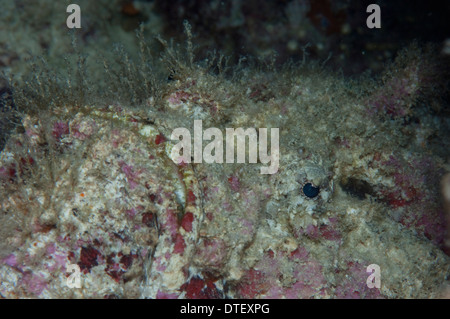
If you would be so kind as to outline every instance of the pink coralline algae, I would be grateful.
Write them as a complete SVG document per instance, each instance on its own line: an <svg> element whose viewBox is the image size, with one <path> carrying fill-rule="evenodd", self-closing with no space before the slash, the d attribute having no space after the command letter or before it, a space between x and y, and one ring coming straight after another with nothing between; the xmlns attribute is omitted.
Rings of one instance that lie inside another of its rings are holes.
<svg viewBox="0 0 450 319"><path fill-rule="evenodd" d="M399 154L390 156L389 160L380 163L384 169L392 173L392 177L395 183L395 187L384 188L380 189L381 196L394 210L395 219L408 228L414 229L420 234L431 240L437 245L442 246L445 233L445 219L443 209L439 203L438 199L439 195L439 183L440 171L435 169L435 164L430 158L424 157L411 156L404 157Z"/></svg>
<svg viewBox="0 0 450 319"><path fill-rule="evenodd" d="M303 228L299 228L296 233L296 236L299 237L303 235L311 239L327 241L327 240L332 241L340 242L343 236L340 234L337 217L330 217L326 224L316 225L311 224Z"/></svg>
<svg viewBox="0 0 450 319"><path fill-rule="evenodd" d="M382 297L378 289L372 289L368 288L366 282L368 275L365 268L364 269L364 264L352 261L347 261L347 267L339 271L339 277L347 279L340 281L340 283L337 287L335 293L337 298L346 299L378 299L382 298Z"/></svg>
<svg viewBox="0 0 450 319"><path fill-rule="evenodd" d="M39 296L47 287L47 281L42 274L39 274L25 273L20 284L26 287L27 287L28 291L36 296Z"/></svg>
<svg viewBox="0 0 450 319"><path fill-rule="evenodd" d="M69 134L69 127L67 123L63 122L56 122L53 127L52 134L55 139L55 140L59 141L63 136Z"/></svg>
<svg viewBox="0 0 450 319"><path fill-rule="evenodd" d="M403 54L411 56L408 59L401 55L397 59L391 70L387 71L385 76L383 86L376 90L368 99L368 103L371 107L371 112L375 111L378 115L386 115L392 118L401 118L412 114L412 109L420 97L429 94L430 89L429 84L436 75L436 71L437 65L435 60L426 53L424 53L414 46Z"/></svg>
<svg viewBox="0 0 450 319"><path fill-rule="evenodd" d="M14 254L10 254L10 255L3 259L2 262L8 265L13 267L17 266L17 260L15 255Z"/></svg>
<svg viewBox="0 0 450 319"><path fill-rule="evenodd" d="M191 299L216 299L221 298L221 293L217 289L213 281L209 280L204 280L197 277L193 277L186 283L180 289L185 292L186 298Z"/></svg>
<svg viewBox="0 0 450 319"><path fill-rule="evenodd" d="M211 272L217 272L226 265L226 259L229 251L224 240L219 238L205 238L199 242L196 248L195 254L195 258L197 263L201 264Z"/></svg>
<svg viewBox="0 0 450 319"><path fill-rule="evenodd" d="M80 260L77 265L79 265L81 270L85 273L90 272L91 268L98 265L98 261L97 260L100 255L101 257L101 255L98 250L92 247L82 247L80 253Z"/></svg>
<svg viewBox="0 0 450 319"><path fill-rule="evenodd" d="M130 189L133 189L137 187L139 178L141 172L139 171L132 167L134 166L129 165L124 162L119 162L119 164L123 173L124 173L129 183L130 187Z"/></svg>
<svg viewBox="0 0 450 319"><path fill-rule="evenodd" d="M292 299L318 297L320 296L325 297L329 288L322 273L322 268L318 262L308 254L305 248L301 247L290 253L275 253L269 251L266 256L244 275L241 282L237 285L238 296L242 298L285 298ZM279 277L282 270L283 276Z"/></svg>
<svg viewBox="0 0 450 319"><path fill-rule="evenodd" d="M95 121L91 120L92 121L82 121L78 122L75 120L72 124L72 125L71 129L75 138L80 140L84 140L90 137L95 133L96 129L96 125Z"/></svg>
<svg viewBox="0 0 450 319"><path fill-rule="evenodd" d="M186 212L181 222L181 227L187 232L193 231L192 230L192 224L194 217L194 215L190 212Z"/></svg>
<svg viewBox="0 0 450 319"><path fill-rule="evenodd" d="M396 79L388 81L385 85L387 87L375 93L370 103L378 114L386 114L394 118L399 117L403 117L409 114L409 110L413 104L407 100L415 99L414 98L417 94L417 88L420 87L418 83L411 83L410 79ZM417 82L416 76L413 72L412 76Z"/></svg>
<svg viewBox="0 0 450 319"><path fill-rule="evenodd" d="M232 176L228 178L229 183L231 188L234 192L238 192L240 187L239 178L235 176Z"/></svg>

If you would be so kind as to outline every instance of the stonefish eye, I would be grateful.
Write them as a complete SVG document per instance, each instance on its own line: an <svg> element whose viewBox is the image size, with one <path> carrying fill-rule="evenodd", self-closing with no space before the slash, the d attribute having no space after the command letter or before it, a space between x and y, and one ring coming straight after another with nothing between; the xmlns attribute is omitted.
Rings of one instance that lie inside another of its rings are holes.
<svg viewBox="0 0 450 319"><path fill-rule="evenodd" d="M319 193L320 190L319 187L315 187L310 183L308 183L303 186L303 192L307 197L312 198L316 197Z"/></svg>

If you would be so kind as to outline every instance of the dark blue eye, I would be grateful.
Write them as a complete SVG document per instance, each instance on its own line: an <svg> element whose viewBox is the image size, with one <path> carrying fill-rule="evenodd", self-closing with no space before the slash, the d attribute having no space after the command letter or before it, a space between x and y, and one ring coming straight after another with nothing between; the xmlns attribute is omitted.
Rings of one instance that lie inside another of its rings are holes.
<svg viewBox="0 0 450 319"><path fill-rule="evenodd" d="M303 192L307 197L312 198L316 197L319 193L320 190L319 187L315 187L310 183L308 183L303 186Z"/></svg>

